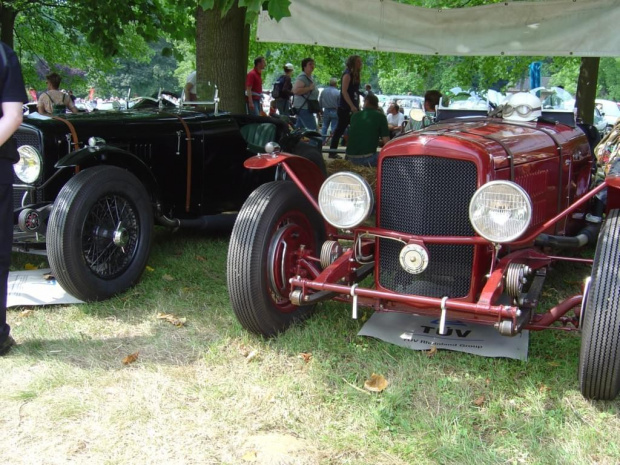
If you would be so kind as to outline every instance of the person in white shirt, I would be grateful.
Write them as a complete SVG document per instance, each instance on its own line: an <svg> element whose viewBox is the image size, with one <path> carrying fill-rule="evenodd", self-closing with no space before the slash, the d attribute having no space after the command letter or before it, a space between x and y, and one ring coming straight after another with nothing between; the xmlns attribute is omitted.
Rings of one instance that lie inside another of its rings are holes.
<svg viewBox="0 0 620 465"><path fill-rule="evenodd" d="M404 115L400 111L399 105L393 102L388 109L387 116L388 126L390 133L391 138L397 135L401 134L404 120Z"/></svg>

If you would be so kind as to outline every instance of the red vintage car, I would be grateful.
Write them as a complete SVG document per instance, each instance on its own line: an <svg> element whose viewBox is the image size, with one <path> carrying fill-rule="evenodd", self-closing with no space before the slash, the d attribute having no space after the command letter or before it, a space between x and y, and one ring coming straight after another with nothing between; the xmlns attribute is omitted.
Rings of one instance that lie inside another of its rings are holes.
<svg viewBox="0 0 620 465"><path fill-rule="evenodd" d="M552 112L530 122L483 115L448 119L448 111L440 113L438 123L392 140L381 151L378 163L376 193L361 176L351 172L338 172L325 179L317 167L306 159L274 150L246 160L245 167L259 170L279 165L289 180L263 184L249 196L238 216L230 242L227 277L232 306L239 321L248 331L270 337L312 314L318 302L329 299L348 303L355 319L360 305L382 312L405 312L439 317L441 334L446 331L446 320L455 319L494 326L502 335L513 336L523 330L543 330L561 321L563 329L583 331L579 368L580 389L585 398L614 399L620 390L620 165L616 164L602 183L593 183L596 162L591 152L596 131L580 129L571 113ZM537 308L549 264L562 260L592 263L592 276L581 295L572 296L549 309ZM560 249L593 243L599 239L594 260L563 257ZM372 273L375 285L359 284Z"/></svg>

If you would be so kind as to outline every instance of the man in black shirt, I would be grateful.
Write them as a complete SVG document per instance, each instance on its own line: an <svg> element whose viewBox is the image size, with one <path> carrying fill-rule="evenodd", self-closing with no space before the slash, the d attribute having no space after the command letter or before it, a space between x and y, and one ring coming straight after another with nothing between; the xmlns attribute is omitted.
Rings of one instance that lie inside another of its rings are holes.
<svg viewBox="0 0 620 465"><path fill-rule="evenodd" d="M15 342L10 335L10 328L6 321L7 285L11 254L13 234L13 194L12 190L13 176L13 165L19 158L16 145L12 139L12 135L22 122L22 105L28 101L19 62L13 50L5 44L0 41L0 355L6 353Z"/></svg>

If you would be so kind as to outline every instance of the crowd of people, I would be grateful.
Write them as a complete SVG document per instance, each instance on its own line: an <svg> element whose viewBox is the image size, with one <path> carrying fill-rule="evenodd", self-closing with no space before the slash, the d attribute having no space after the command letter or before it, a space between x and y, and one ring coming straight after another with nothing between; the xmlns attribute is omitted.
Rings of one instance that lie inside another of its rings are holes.
<svg viewBox="0 0 620 465"><path fill-rule="evenodd" d="M360 55L352 55L347 58L343 72L339 80L335 77L330 78L329 85L320 91L314 78L315 60L309 57L301 60L301 71L293 81L294 66L288 62L283 68L283 74L278 77L271 92L272 99L269 108L269 116L295 117L295 127L318 131L317 120L322 121L320 131L324 145L329 141L329 158L335 158L342 141L346 138L346 159L357 165L377 166L378 148L382 146L390 139L409 129L419 129L430 121L441 96L439 91L434 90L426 92L424 106L427 118L420 122L405 121L405 116L396 102L391 103L386 114L380 109L378 100L370 84L366 84L362 92L360 76L363 64ZM259 56L254 61L254 66L246 75L245 92L247 114L259 115L262 107L262 100L264 96L262 74L266 66L265 57ZM359 104L363 96L363 105Z"/></svg>

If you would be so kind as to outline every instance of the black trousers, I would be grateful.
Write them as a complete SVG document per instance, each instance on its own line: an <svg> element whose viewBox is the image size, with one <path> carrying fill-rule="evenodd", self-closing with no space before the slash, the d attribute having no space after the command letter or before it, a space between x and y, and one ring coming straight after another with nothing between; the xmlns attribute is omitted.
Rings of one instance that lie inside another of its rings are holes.
<svg viewBox="0 0 620 465"><path fill-rule="evenodd" d="M11 256L13 233L13 194L12 184L0 184L0 344L4 342L9 335L10 328L6 321L7 307L7 283ZM9 167L13 166L7 163Z"/></svg>
<svg viewBox="0 0 620 465"><path fill-rule="evenodd" d="M330 145L330 149L337 149L341 138L344 134L350 122L351 114L350 109L344 109L338 108L337 111L338 119L338 123L333 133Z"/></svg>

